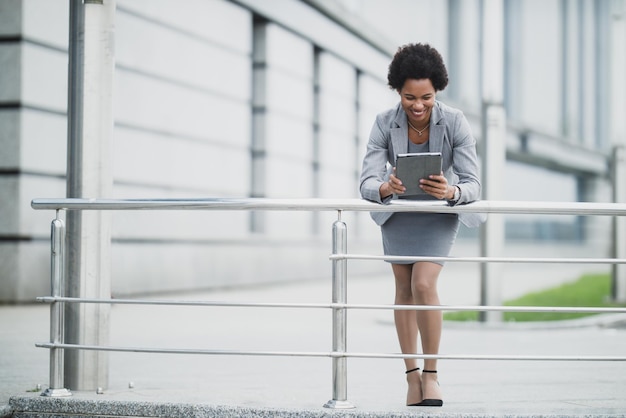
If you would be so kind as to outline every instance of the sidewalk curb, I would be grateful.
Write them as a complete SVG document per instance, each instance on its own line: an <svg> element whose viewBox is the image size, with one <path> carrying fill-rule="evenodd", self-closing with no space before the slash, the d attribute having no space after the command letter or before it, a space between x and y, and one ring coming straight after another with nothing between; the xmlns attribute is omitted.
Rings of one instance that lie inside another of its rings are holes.
<svg viewBox="0 0 626 418"><path fill-rule="evenodd" d="M607 328L622 328L626 327L626 313L609 313L605 314L592 315L587 317L574 319L554 321L514 322L488 322L466 321L452 321L448 320L444 321L444 327L452 329L489 329L530 330L571 329L592 327Z"/></svg>
<svg viewBox="0 0 626 418"><path fill-rule="evenodd" d="M232 417L267 418L271 417L288 418L322 418L337 417L360 418L385 418L432 417L434 412L437 417L444 418L458 418L470 416L466 413L454 412L448 412L441 408L436 411L426 408L418 408L408 411L366 411L355 409L334 410L325 408L315 409L301 409L212 405L206 404L174 403L160 402L95 400L30 397L12 397L10 403L14 408L14 412L26 417L30 416L37 417L52 414L56 417L139 417L198 418L221 417ZM572 414L562 415L532 413L532 414L519 413L506 416L512 417L531 417L536 418L545 417L558 418L572 417ZM470 414L482 418L494 418L503 415L495 413ZM585 412L584 416L588 418L606 416L605 414L591 415ZM610 416L625 418L625 414Z"/></svg>
<svg viewBox="0 0 626 418"><path fill-rule="evenodd" d="M10 405L0 405L0 418L11 418L14 412Z"/></svg>

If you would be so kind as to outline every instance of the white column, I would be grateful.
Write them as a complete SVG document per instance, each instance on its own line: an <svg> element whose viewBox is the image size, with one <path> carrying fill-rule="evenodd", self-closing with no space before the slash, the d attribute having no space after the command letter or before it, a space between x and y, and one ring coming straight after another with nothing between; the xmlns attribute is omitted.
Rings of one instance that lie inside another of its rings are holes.
<svg viewBox="0 0 626 418"><path fill-rule="evenodd" d="M503 195L503 176L506 157L506 115L503 104L504 90L504 14L503 0L482 0L482 72L481 76L483 109L482 120L483 135L482 150L482 197L486 200L501 200ZM487 257L496 257L501 256L504 240L504 220L502 214L490 214L487 221L481 228L481 255ZM481 305L501 305L502 264L481 263ZM502 321L502 312L481 312L481 321Z"/></svg>
<svg viewBox="0 0 626 418"><path fill-rule="evenodd" d="M611 90L610 107L612 111L611 118L611 135L614 153L613 163L613 198L616 203L626 203L626 117L626 81L624 77L626 73L626 1L622 0L612 1L611 20L611 31L610 35L611 43ZM626 258L626 217L615 217L614 222L614 258ZM613 298L619 302L626 302L626 264L615 264L612 269L613 283Z"/></svg>
<svg viewBox="0 0 626 418"><path fill-rule="evenodd" d="M626 145L619 145L614 147L613 170L614 189L613 194L614 202L621 203L626 203ZM622 259L626 258L626 216L614 217L613 240L613 257ZM626 265L622 264L614 264L612 268L612 296L615 302L626 303Z"/></svg>
<svg viewBox="0 0 626 418"><path fill-rule="evenodd" d="M110 164L110 148L113 125L112 96L114 65L114 44L113 25L115 9L115 0L83 0L73 0L70 4L70 43L69 76L67 197L96 198L109 197L112 184ZM111 291L110 264L111 216L110 212L84 211L69 211L67 217L66 295L72 297L109 298ZM109 337L109 306L97 304L67 304L65 326L67 343L92 345L107 345ZM108 356L106 352L74 350L66 350L65 361L65 385L74 390L94 390L108 387Z"/></svg>

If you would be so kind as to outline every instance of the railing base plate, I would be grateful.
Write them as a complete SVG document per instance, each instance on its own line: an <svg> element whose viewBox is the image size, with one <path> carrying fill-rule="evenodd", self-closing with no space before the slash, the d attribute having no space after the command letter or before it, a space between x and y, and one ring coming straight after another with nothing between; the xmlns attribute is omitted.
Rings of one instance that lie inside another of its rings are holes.
<svg viewBox="0 0 626 418"><path fill-rule="evenodd" d="M50 397L67 397L72 396L72 394L69 390L64 388L56 389L47 388L46 390L41 393L41 396Z"/></svg>
<svg viewBox="0 0 626 418"><path fill-rule="evenodd" d="M336 409L354 409L355 407L353 404L347 401L331 400L329 400L324 406L325 408Z"/></svg>

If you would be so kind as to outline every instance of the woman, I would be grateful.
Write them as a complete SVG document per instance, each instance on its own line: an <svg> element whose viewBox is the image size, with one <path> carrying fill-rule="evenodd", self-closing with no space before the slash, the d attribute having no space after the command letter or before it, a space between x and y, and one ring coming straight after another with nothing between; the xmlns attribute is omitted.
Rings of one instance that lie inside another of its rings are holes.
<svg viewBox="0 0 626 418"><path fill-rule="evenodd" d="M461 111L450 107L436 100L436 94L447 86L448 78L446 67L439 52L427 44L409 44L398 49L389 67L388 86L399 93L400 104L378 115L371 132L360 178L360 191L363 198L380 203L386 203L405 192L405 184L419 179L402 179L395 176L395 162L398 154L410 152L442 152L442 173L418 181L420 186L431 199L445 200L451 205L470 202L479 199L480 186L475 142L468 123ZM482 219L478 214L444 214L411 212L407 213L372 212L372 217L381 228L385 255L447 257L456 238L460 221L471 227L479 225ZM437 289L437 281L443 265L440 261L413 262L409 261L392 261L391 267L395 278L395 305L440 305ZM442 311L394 311L395 324L402 353L417 354L417 339L419 333L423 354L438 354L442 328ZM405 359L408 390L406 404L412 406L443 406L443 401L437 378L437 359L424 359L422 374L415 359Z"/></svg>

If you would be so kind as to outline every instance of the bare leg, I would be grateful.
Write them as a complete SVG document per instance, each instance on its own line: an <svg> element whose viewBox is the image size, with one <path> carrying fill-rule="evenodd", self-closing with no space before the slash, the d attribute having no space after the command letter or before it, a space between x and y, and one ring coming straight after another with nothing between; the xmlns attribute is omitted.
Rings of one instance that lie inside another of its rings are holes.
<svg viewBox="0 0 626 418"><path fill-rule="evenodd" d="M424 305L440 305L437 289L437 281L442 268L439 264L427 262L418 262L413 265L412 274L412 293L415 304ZM417 311L417 322L421 338L422 349L424 354L438 354L441 338L443 320L441 311L438 310L434 311ZM424 373L422 376L422 391L424 399L442 399L436 373ZM437 359L424 359L424 370L437 371Z"/></svg>
<svg viewBox="0 0 626 418"><path fill-rule="evenodd" d="M409 354L417 354L417 343L418 329L415 311L405 310L394 310L394 318L399 342L402 353ZM412 265L392 264L396 287L395 302L396 305L409 305L413 304L412 287ZM414 371L406 375L408 386L407 398L406 405L416 404L422 401L422 396L421 377L419 371ZM417 359L404 359L406 371L415 369L417 366Z"/></svg>

